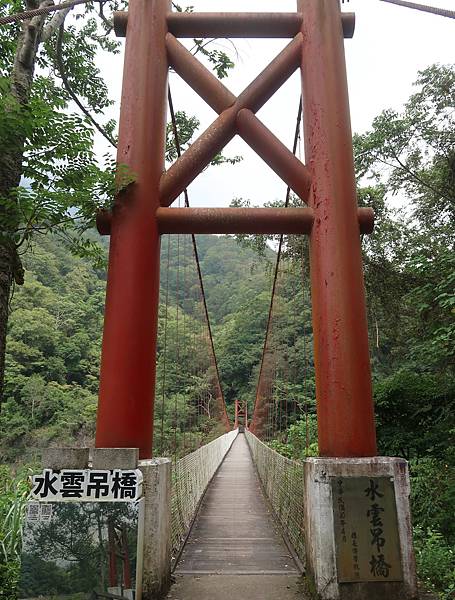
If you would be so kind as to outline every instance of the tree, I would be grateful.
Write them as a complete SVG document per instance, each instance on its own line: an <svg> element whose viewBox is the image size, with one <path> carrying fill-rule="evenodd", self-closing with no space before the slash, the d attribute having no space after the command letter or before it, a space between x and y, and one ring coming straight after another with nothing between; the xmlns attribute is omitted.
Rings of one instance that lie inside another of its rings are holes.
<svg viewBox="0 0 455 600"><path fill-rule="evenodd" d="M454 414L455 402L454 344L455 222L455 69L453 65L433 65L418 74L415 93L411 96L401 112L385 110L375 119L370 130L354 137L355 158L359 184L364 185L359 194L361 203L373 205L377 215L375 232L364 240L366 284L372 333L372 350L379 451L387 455L399 455L410 459L413 521L415 526L415 547L419 577L443 598L452 597L454 588L454 544L453 514L455 494ZM394 196L398 200L399 208L393 206Z"/></svg>
<svg viewBox="0 0 455 600"><path fill-rule="evenodd" d="M68 254L61 240L51 235L37 237L32 248L24 258L25 283L14 293L8 331L4 404L0 419L0 460L11 464L37 460L41 449L50 445L90 446L93 442L96 417L102 322L106 279L104 269L95 268L88 259ZM217 395L198 280L189 236L165 236L161 250L162 255L161 298L158 341L157 383L155 409L155 455L183 454L214 438L219 421ZM225 366L233 361L222 355L234 346L224 342L231 316L244 311L243 297L252 301L270 285L260 267L252 269L256 259L252 251L240 250L232 239L213 236L198 236L198 246L209 308L213 306L212 317L216 353ZM224 391L231 391L231 371L222 368L221 375ZM265 301L258 305L264 314L255 316L263 323L268 307ZM258 350L254 355L259 360L264 330L258 336ZM241 383L246 387L250 373L245 371ZM169 267L167 261L169 239Z"/></svg>
<svg viewBox="0 0 455 600"><path fill-rule="evenodd" d="M75 247L94 249L94 243L74 237L92 225L96 209L108 200L108 188L112 179L110 162L106 168L98 165L93 149L94 135L94 113L99 119L110 104L107 88L93 59L98 49L108 52L118 52L118 44L107 37L108 23L94 18L94 4L88 4L82 14L75 17L64 31L63 24L67 11L58 12L49 18L45 15L36 16L21 23L0 27L0 86L2 95L0 109L0 138L2 149L0 160L0 397L3 391L5 340L10 292L13 283L22 284L24 274L21 258L36 234L56 229ZM20 2L9 1L2 4L2 14L16 12L24 8ZM70 109L70 102L75 96L87 106L85 115ZM99 127L113 143L114 123L109 121ZM27 0L26 9L41 8L50 5L48 1Z"/></svg>
<svg viewBox="0 0 455 600"><path fill-rule="evenodd" d="M37 452L32 448L50 444L57 440L63 443L81 443L92 438L95 418L105 281L103 270L97 270L85 260L67 254L65 247L50 235L37 239L24 261L27 277L23 287L16 292L12 301L13 308L9 322L4 403L0 419L1 455L11 461L28 449L30 459Z"/></svg>
<svg viewBox="0 0 455 600"><path fill-rule="evenodd" d="M453 374L455 325L453 317L455 304L453 293L455 278L454 242L455 238L455 70L453 66L432 65L420 73L416 82L417 92L411 96L402 113L387 109L373 121L372 129L363 135L354 136L356 167L359 183L369 179L373 185L360 191L360 198L367 203L372 202L377 212L376 231L365 240L366 278L371 312L377 331L375 359L390 367L407 364L412 369ZM393 196L399 197L402 208L392 209L390 201Z"/></svg>
<svg viewBox="0 0 455 600"><path fill-rule="evenodd" d="M0 158L0 404L3 393L5 346L9 302L12 286L23 283L22 255L26 252L36 235L51 231L64 238L70 249L100 259L98 244L80 235L93 226L97 210L110 207L117 188L132 182L134 176L124 170L118 170L110 154L105 156L104 164L100 165L94 150L95 135L103 135L114 150L116 141L114 120L106 120L105 111L112 103L107 85L94 60L100 52L114 54L119 52L119 43L112 38L113 25L105 15L125 7L123 0L91 0L75 16L67 9L48 15L39 15L23 21L0 27L0 140L2 151ZM193 52L202 54L219 76L223 78L234 65L226 53L218 49L209 48L206 41L194 40ZM182 147L187 147L199 125L198 120L181 112L176 112L176 123ZM27 9L43 8L53 4L52 0L25 0L25 6L18 0L4 0L0 7L1 16ZM168 126L167 160L175 158L172 126ZM212 163L237 162L239 157L228 159L219 154Z"/></svg>

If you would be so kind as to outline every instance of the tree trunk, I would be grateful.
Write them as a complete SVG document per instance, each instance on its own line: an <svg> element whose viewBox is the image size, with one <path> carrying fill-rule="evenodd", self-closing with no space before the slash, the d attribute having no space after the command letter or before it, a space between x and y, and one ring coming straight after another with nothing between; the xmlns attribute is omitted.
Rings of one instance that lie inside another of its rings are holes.
<svg viewBox="0 0 455 600"><path fill-rule="evenodd" d="M23 270L20 258L17 251L16 240L17 230L20 224L20 217L15 197L15 192L21 180L25 138L24 130L20 130L9 137L8 142L3 146L0 158L0 407L3 399L6 337L11 287L14 280L19 284L23 284ZM22 30L18 39L16 53L12 71L10 91L11 97L11 110L23 109L27 108L34 74L37 53L41 39L45 16L39 16L23 23ZM35 0L27 0L27 9L42 7L53 4L52 0L45 0L40 3Z"/></svg>
<svg viewBox="0 0 455 600"><path fill-rule="evenodd" d="M5 245L0 243L0 401L3 397L3 392L5 361L5 348L9 301L12 277L11 268L11 261L9 252Z"/></svg>

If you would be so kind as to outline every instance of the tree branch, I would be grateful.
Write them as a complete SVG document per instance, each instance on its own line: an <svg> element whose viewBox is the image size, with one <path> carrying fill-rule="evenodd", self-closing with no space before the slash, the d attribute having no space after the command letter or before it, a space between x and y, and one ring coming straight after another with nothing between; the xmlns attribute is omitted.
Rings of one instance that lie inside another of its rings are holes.
<svg viewBox="0 0 455 600"><path fill-rule="evenodd" d="M44 42L48 41L61 25L63 25L66 16L73 7L69 7L69 8L56 12L48 24L44 27L42 37L42 41Z"/></svg>
<svg viewBox="0 0 455 600"><path fill-rule="evenodd" d="M115 149L117 144L110 134L95 120L89 111L81 102L73 90L66 74L62 56L63 35L64 31L64 24L61 24L59 30L56 47L56 64L64 86L69 95L92 124Z"/></svg>
<svg viewBox="0 0 455 600"><path fill-rule="evenodd" d="M113 26L113 21L111 21L105 16L104 11L104 1L100 0L99 7L99 15L101 19L105 25L106 29L106 31L105 35L107 35L113 30L114 24Z"/></svg>
<svg viewBox="0 0 455 600"><path fill-rule="evenodd" d="M408 173L408 175L421 185L426 188L437 196L448 199L442 191L437 189L433 186L420 177L411 169L404 163L401 160L394 150L394 149L390 147L390 152L391 150L392 155L395 159L404 172Z"/></svg>

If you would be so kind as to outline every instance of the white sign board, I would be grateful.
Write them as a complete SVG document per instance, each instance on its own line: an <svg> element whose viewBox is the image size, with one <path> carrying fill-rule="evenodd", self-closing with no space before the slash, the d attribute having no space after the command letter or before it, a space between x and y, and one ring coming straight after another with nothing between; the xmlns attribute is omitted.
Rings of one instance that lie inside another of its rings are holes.
<svg viewBox="0 0 455 600"><path fill-rule="evenodd" d="M142 473L139 469L131 470L93 470L87 469L54 471L50 469L44 469L42 473L32 476L32 486L31 499L47 502L57 501L125 502L138 500L142 495L142 486L143 478Z"/></svg>

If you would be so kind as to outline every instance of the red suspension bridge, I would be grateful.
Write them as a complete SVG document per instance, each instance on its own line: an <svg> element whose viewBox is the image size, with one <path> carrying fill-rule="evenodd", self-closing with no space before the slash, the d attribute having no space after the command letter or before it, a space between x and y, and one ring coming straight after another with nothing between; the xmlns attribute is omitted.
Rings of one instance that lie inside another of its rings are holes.
<svg viewBox="0 0 455 600"><path fill-rule="evenodd" d="M391 477L401 467L377 457L360 236L372 232L373 210L357 206L343 38L354 35L354 14L341 12L338 0L298 0L296 13L200 13L172 12L170 0L131 0L128 12L115 15L115 31L127 36L117 161L133 172L136 180L120 193L111 212L99 215L99 231L111 236L96 441L97 448L139 448L142 460L151 458L153 446L163 453L174 453L172 493L172 545L181 579L170 598L222 598L231 596L267 599L303 597L296 578L306 562L320 597L329 598L414 598L415 578L408 536L400 523L402 576L388 582L386 574L342 580L333 556L333 532L327 533L322 491L313 489L324 477L365 476ZM252 415L247 405L236 402L233 432L222 392L195 236L202 233L280 234L266 333ZM303 305L311 295L319 453L323 462L307 466L286 459L264 445L301 413L303 408L290 388L301 385L307 399L305 368L297 370L292 357L283 355L279 340L279 291L297 263L301 270L293 297L303 299L292 303L295 322L302 318ZM285 182L287 189L284 209L190 208L187 187L236 134L240 136ZM233 94L183 46L179 38L289 37L289 43L237 97ZM170 67L193 88L219 116L182 154L168 80ZM302 85L293 150L287 149L255 114L297 69L301 74ZM179 365L190 359L190 377L204 381L182 426L177 399L170 411L175 440L166 439L165 426L168 384L171 374L181 387ZM197 450L193 434L207 416L220 422L222 436ZM165 169L166 104L173 124L177 160ZM172 326L177 329L176 365L170 367L169 298L171 284L177 302ZM292 234L300 259L291 263L283 260L284 236ZM191 325L184 308L190 280L198 282ZM404 474L396 490L401 518L409 518ZM163 343L156 368L160 297L160 270L164 278L162 304ZM251 575L251 580L195 580L188 575L228 575ZM295 155L302 119L306 165ZM170 275L170 253L177 253L177 272ZM236 437L239 426L246 428L246 438ZM177 441L177 428L183 428L183 442ZM168 585L163 580L158 587L161 594ZM290 207L291 192L299 200ZM285 533L287 546L275 526ZM322 475L306 475L320 468ZM268 582L263 577L282 575ZM213 485L203 495L214 474Z"/></svg>

